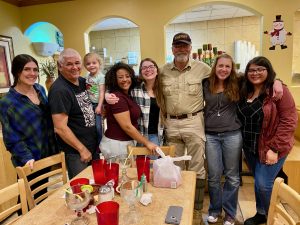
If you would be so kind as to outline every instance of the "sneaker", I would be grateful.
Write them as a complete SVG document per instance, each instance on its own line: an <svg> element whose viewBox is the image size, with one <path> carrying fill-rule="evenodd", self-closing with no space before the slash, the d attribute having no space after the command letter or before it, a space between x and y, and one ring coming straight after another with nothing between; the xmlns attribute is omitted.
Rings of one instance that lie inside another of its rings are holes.
<svg viewBox="0 0 300 225"><path fill-rule="evenodd" d="M216 223L218 220L218 216L210 215L207 217L207 221L210 223Z"/></svg>
<svg viewBox="0 0 300 225"><path fill-rule="evenodd" d="M252 217L245 220L244 225L256 225L266 223L267 220L265 215L264 215L257 213L256 212L255 216Z"/></svg>
<svg viewBox="0 0 300 225"><path fill-rule="evenodd" d="M226 214L225 216L223 225L234 225L235 223L235 219Z"/></svg>

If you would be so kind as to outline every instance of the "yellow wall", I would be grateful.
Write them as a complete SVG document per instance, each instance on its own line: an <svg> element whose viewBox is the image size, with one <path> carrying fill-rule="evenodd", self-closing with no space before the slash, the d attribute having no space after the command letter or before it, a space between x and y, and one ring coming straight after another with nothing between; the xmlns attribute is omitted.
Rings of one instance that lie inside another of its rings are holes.
<svg viewBox="0 0 300 225"><path fill-rule="evenodd" d="M281 14L284 21L286 30L293 33L294 15L297 9L300 9L300 0L279 0L275 1L271 0L230 0L226 1L202 0L154 0L150 1L142 0L92 0L88 1L82 0L75 0L66 2L18 8L0 2L1 11L0 12L0 32L3 33L3 26L7 26L5 34L15 36L20 41L16 47L16 52L26 51L30 51L26 45L24 38L21 38L21 33L33 23L40 21L50 22L60 29L64 36L65 47L75 47L82 55L85 54L84 33L88 33L90 27L94 24L108 17L120 17L128 19L139 25L140 31L141 57L153 57L161 66L165 61L165 26L184 11L195 6L212 3L221 4L232 4L244 8L253 12L258 16L262 15L262 31L266 30L270 31L272 27L272 23L276 14ZM268 51L270 45L268 36L262 34L262 54L271 60L280 78L289 85L291 80L293 56L293 38L287 37L287 44L288 48L282 51L278 48L274 51ZM8 10L2 9L3 5ZM8 20L12 17L12 21Z"/></svg>

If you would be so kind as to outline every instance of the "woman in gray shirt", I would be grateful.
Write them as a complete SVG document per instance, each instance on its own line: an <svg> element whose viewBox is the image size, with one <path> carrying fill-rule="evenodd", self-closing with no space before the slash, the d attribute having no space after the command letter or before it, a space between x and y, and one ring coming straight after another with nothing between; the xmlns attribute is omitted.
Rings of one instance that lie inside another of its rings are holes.
<svg viewBox="0 0 300 225"><path fill-rule="evenodd" d="M205 103L204 114L205 122L206 146L205 151L208 164L208 183L210 199L208 222L212 223L216 223L219 217L222 213L223 208L225 212L224 225L234 225L235 221L238 195L238 191L240 183L239 174L239 163L242 146L242 137L240 129L241 125L236 113L236 104L239 99L239 89L238 80L235 69L235 65L231 56L223 54L216 58L216 61L212 68L210 77L203 81L203 87ZM225 182L222 188L221 179L223 172L225 177Z"/></svg>

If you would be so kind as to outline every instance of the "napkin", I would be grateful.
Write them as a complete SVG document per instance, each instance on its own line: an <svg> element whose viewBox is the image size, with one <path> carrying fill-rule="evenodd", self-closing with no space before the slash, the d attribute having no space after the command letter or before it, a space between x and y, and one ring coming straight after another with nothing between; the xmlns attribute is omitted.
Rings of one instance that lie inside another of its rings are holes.
<svg viewBox="0 0 300 225"><path fill-rule="evenodd" d="M145 206L146 206L152 202L152 193L145 193L143 194L142 195L140 201L140 203L144 205Z"/></svg>

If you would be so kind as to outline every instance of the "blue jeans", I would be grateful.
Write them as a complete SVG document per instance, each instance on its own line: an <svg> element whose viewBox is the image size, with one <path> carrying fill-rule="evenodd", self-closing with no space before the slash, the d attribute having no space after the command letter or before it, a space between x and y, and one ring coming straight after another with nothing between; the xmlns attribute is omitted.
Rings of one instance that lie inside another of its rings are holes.
<svg viewBox="0 0 300 225"><path fill-rule="evenodd" d="M216 216L222 214L222 207L227 215L228 214L231 218L235 218L237 206L238 192L240 183L239 172L239 163L242 146L242 136L240 130L211 134L206 133L206 147L205 149L208 167L208 187L210 198L209 215ZM221 182L221 178L224 173L225 178L225 182L223 188Z"/></svg>
<svg viewBox="0 0 300 225"><path fill-rule="evenodd" d="M275 178L282 167L286 158L286 156L280 159L279 159L277 163L272 165L267 165L263 163L260 162L257 153L255 156L252 152L244 151L245 156L248 164L249 165L254 177L255 187L256 209L259 214L266 215L268 214L269 207L272 190Z"/></svg>
<svg viewBox="0 0 300 225"><path fill-rule="evenodd" d="M97 132L97 145L99 145L101 141L102 137L102 116L98 114L95 113L96 130ZM92 103L94 111L98 104L94 103Z"/></svg>

